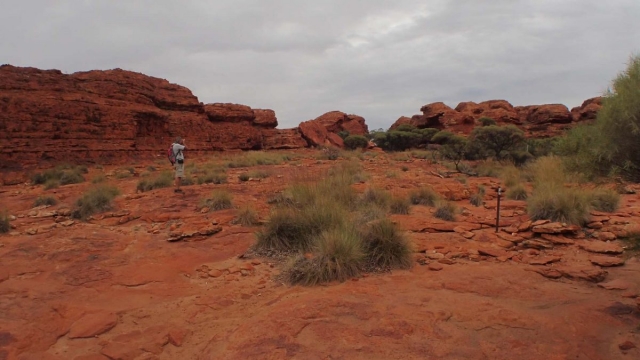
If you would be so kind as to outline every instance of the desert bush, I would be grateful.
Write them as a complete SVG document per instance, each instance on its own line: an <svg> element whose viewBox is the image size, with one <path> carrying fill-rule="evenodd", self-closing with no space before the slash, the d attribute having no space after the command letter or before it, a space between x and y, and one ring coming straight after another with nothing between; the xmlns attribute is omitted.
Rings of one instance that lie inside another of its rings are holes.
<svg viewBox="0 0 640 360"><path fill-rule="evenodd" d="M451 137L455 136L452 132L444 130L438 132L432 137L431 142L435 144L444 144L448 142Z"/></svg>
<svg viewBox="0 0 640 360"><path fill-rule="evenodd" d="M515 150L511 151L507 154L507 158L511 159L511 160L515 166L520 167L521 167L530 162L530 161L534 159L534 156L530 153L526 151L522 150Z"/></svg>
<svg viewBox="0 0 640 360"><path fill-rule="evenodd" d="M337 135L341 137L344 141L350 134L349 131L344 130L339 132L338 133Z"/></svg>
<svg viewBox="0 0 640 360"><path fill-rule="evenodd" d="M508 153L514 150L524 142L524 132L515 126L514 125L500 126L491 125L489 126L476 127L472 132L470 136L472 142L476 142L483 148L487 149L495 159L501 159Z"/></svg>
<svg viewBox="0 0 640 360"><path fill-rule="evenodd" d="M515 200L526 200L528 195L528 194L525 188L522 184L516 184L509 187L508 188L506 194L505 194L508 199Z"/></svg>
<svg viewBox="0 0 640 360"><path fill-rule="evenodd" d="M385 269L394 268L410 268L412 264L411 254L412 252L409 242L395 224L388 219L384 219L367 225L363 233L364 247L368 262L371 265Z"/></svg>
<svg viewBox="0 0 640 360"><path fill-rule="evenodd" d="M453 162L457 171L460 171L460 162L464 159L467 150L468 142L464 137L456 135L451 135L446 138L446 141L442 145L439 150L443 157Z"/></svg>
<svg viewBox="0 0 640 360"><path fill-rule="evenodd" d="M568 181L568 177L565 171L563 163L561 158L553 156L543 157L538 159L527 168L526 170L530 179L534 183L534 187L542 186L549 187L562 187Z"/></svg>
<svg viewBox="0 0 640 360"><path fill-rule="evenodd" d="M41 173L36 173L31 176L31 182L37 185L49 183L53 184L57 182L60 185L66 185L84 182L85 180L83 176L89 170L84 166L68 167L60 166L53 169L47 170Z"/></svg>
<svg viewBox="0 0 640 360"><path fill-rule="evenodd" d="M348 135L344 140L344 146L348 149L354 150L360 148L367 148L369 141L364 136L358 135Z"/></svg>
<svg viewBox="0 0 640 360"><path fill-rule="evenodd" d="M224 169L215 167L209 169L203 170L201 174L198 176L197 181L199 185L206 184L222 184L227 183L227 175Z"/></svg>
<svg viewBox="0 0 640 360"><path fill-rule="evenodd" d="M447 221L454 221L457 210L456 206L452 203L447 201L440 201L437 205L436 210L434 213L434 217Z"/></svg>
<svg viewBox="0 0 640 360"><path fill-rule="evenodd" d="M435 206L436 202L440 199L440 195L436 191L429 187L421 187L421 188L410 193L410 200L413 205Z"/></svg>
<svg viewBox="0 0 640 360"><path fill-rule="evenodd" d="M0 214L0 233L8 233L11 229L10 221L10 217L8 213L5 211L1 211Z"/></svg>
<svg viewBox="0 0 640 360"><path fill-rule="evenodd" d="M235 156L226 162L226 166L230 168L237 168L250 167L260 165L278 165L291 160L292 158L290 155L270 152L251 151Z"/></svg>
<svg viewBox="0 0 640 360"><path fill-rule="evenodd" d="M567 155L567 164L570 170L575 170L595 176L602 175L618 174L628 180L636 182L640 181L640 144L637 137L640 132L640 56L633 56L625 70L614 79L610 89L602 99L602 107L598 112L595 124L578 126L570 131L567 137L559 141L557 150L562 155Z"/></svg>
<svg viewBox="0 0 640 360"><path fill-rule="evenodd" d="M497 124L495 120L491 118L487 117L481 117L478 121L483 127L486 126L492 126Z"/></svg>
<svg viewBox="0 0 640 360"><path fill-rule="evenodd" d="M250 180L250 177L248 173L240 173L238 177L240 181L245 182Z"/></svg>
<svg viewBox="0 0 640 360"><path fill-rule="evenodd" d="M532 193L527 199L527 210L530 217L533 221L542 219L578 225L583 225L588 222L591 208L590 203L590 195L585 191L578 188L567 188L555 186L536 186Z"/></svg>
<svg viewBox="0 0 640 360"><path fill-rule="evenodd" d="M285 272L290 283L309 286L334 281L344 281L358 275L361 267L365 258L362 246L362 240L354 229L347 227L340 227L323 232L319 235L315 244L315 256L311 259L301 256L297 257L291 264Z"/></svg>
<svg viewBox="0 0 640 360"><path fill-rule="evenodd" d="M475 167L475 171L479 177L485 177L495 177L493 178L499 177L503 166L497 162L492 160L488 160L478 163Z"/></svg>
<svg viewBox="0 0 640 360"><path fill-rule="evenodd" d="M591 194L591 206L596 210L606 212L614 212L618 209L620 200L620 196L615 190L604 188L599 188L594 190Z"/></svg>
<svg viewBox="0 0 640 360"><path fill-rule="evenodd" d="M51 206L55 205L59 202L53 197L49 196L40 196L35 200L34 205L34 207L42 206L46 205Z"/></svg>
<svg viewBox="0 0 640 360"><path fill-rule="evenodd" d="M232 197L231 193L225 190L217 190L212 192L211 196L207 198L203 201L203 206L215 211L220 210L228 209L232 207Z"/></svg>
<svg viewBox="0 0 640 360"><path fill-rule="evenodd" d="M382 131L374 131L370 133L373 142L382 149L389 151L404 151L404 150L416 147L423 147L432 142L432 139L439 130L430 128L418 129L411 125L407 124L402 124L398 128L386 132Z"/></svg>
<svg viewBox="0 0 640 360"><path fill-rule="evenodd" d="M156 189L170 187L174 180L173 175L169 172L164 172L152 179L144 179L139 181L137 185L137 191L144 192L150 191Z"/></svg>
<svg viewBox="0 0 640 360"><path fill-rule="evenodd" d="M120 192L116 187L104 185L100 185L89 190L83 194L81 198L77 200L75 208L72 213L72 217L84 220L97 213L103 212L110 209L112 201Z"/></svg>
<svg viewBox="0 0 640 360"><path fill-rule="evenodd" d="M255 209L249 206L245 206L238 210L234 222L241 225L246 227L255 226L259 224L259 217Z"/></svg>
<svg viewBox="0 0 640 360"><path fill-rule="evenodd" d="M405 197L393 196L390 201L389 207L392 214L400 214L405 215L409 213L410 208L411 204L408 198Z"/></svg>
<svg viewBox="0 0 640 360"><path fill-rule="evenodd" d="M44 185L44 189L47 190L58 188L60 186L60 182L56 179L50 179L46 181Z"/></svg>
<svg viewBox="0 0 640 360"><path fill-rule="evenodd" d="M500 177L506 187L513 187L521 182L521 173L519 169L514 166L505 166L500 171Z"/></svg>
<svg viewBox="0 0 640 360"><path fill-rule="evenodd" d="M526 151L531 154L535 158L545 156L549 156L553 154L553 149L557 146L558 138L554 137L540 139L530 138L525 140L526 147Z"/></svg>

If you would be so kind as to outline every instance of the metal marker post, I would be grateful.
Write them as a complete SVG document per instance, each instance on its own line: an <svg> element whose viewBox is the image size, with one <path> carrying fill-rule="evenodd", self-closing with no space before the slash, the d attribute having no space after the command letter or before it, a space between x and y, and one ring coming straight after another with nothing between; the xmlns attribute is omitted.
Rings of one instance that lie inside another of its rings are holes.
<svg viewBox="0 0 640 360"><path fill-rule="evenodd" d="M499 231L499 227L500 211L500 202L501 192L502 190L500 186L497 191L497 204L496 227L496 233L500 232Z"/></svg>

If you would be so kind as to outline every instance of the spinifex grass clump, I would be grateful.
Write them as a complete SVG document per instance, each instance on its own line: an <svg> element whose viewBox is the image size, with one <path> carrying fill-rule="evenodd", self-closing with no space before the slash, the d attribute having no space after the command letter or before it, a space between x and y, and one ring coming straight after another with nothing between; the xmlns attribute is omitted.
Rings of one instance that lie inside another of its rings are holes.
<svg viewBox="0 0 640 360"><path fill-rule="evenodd" d="M360 168L352 163L345 163L331 169L326 177L316 182L297 183L284 191L280 197L280 201L274 201L274 208L262 231L257 234L256 250L263 250L301 254L292 259L284 272L291 283L309 285L337 280L342 281L357 275L367 267L367 259L374 258L379 259L372 263L387 267L407 267L405 260L393 260L403 253L402 248L408 245L402 241L395 247L388 244L397 238L373 236L374 231L365 227L372 222L384 218L388 212L391 199L390 195L380 189L369 189L359 197L351 185L362 177Z"/></svg>
<svg viewBox="0 0 640 360"><path fill-rule="evenodd" d="M84 193L82 197L76 202L76 206L72 214L74 218L85 220L95 214L111 209L111 204L114 198L119 194L119 190L115 187L102 185L91 189Z"/></svg>
<svg viewBox="0 0 640 360"><path fill-rule="evenodd" d="M393 214L399 214L404 215L409 214L410 207L411 205L409 199L405 197L404 197L395 196L391 198L389 208L390 206L390 212Z"/></svg>
<svg viewBox="0 0 640 360"><path fill-rule="evenodd" d="M528 194L525 188L522 184L516 184L507 189L506 196L508 199L515 200L526 200Z"/></svg>
<svg viewBox="0 0 640 360"><path fill-rule="evenodd" d="M568 178L564 170L563 164L559 158L551 157L544 157L538 159L531 167L534 185L534 189L531 195L527 199L527 209L531 220L549 219L547 220L562 222L579 225L583 225L589 220L591 207L591 195L589 191L576 187L568 187L564 185Z"/></svg>
<svg viewBox="0 0 640 360"><path fill-rule="evenodd" d="M388 219L384 219L370 224L363 230L363 240L365 249L369 263L374 266L384 268L410 268L412 263L410 246L407 239L401 232L396 225Z"/></svg>
<svg viewBox="0 0 640 360"><path fill-rule="evenodd" d="M436 202L440 199L440 195L430 187L421 187L421 188L410 193L410 200L413 205L435 206Z"/></svg>
<svg viewBox="0 0 640 360"><path fill-rule="evenodd" d="M0 214L0 233L7 233L11 230L10 219L9 214L5 211L1 211Z"/></svg>
<svg viewBox="0 0 640 360"><path fill-rule="evenodd" d="M56 199L54 197L48 196L40 196L35 200L34 205L34 207L43 206L47 205L50 206L56 205L58 203Z"/></svg>
<svg viewBox="0 0 640 360"><path fill-rule="evenodd" d="M234 223L239 224L246 227L255 226L259 224L259 218L258 214L254 208L249 206L246 206L239 209L234 220Z"/></svg>
<svg viewBox="0 0 640 360"><path fill-rule="evenodd" d="M250 167L260 165L278 165L288 161L292 160L292 156L288 154L274 153L263 152L257 151L251 151L246 153L232 157L228 162L227 160L226 166L230 168L237 168Z"/></svg>
<svg viewBox="0 0 640 360"><path fill-rule="evenodd" d="M436 210L434 213L434 217L447 221L454 221L457 210L456 206L452 203L447 201L440 201L437 205Z"/></svg>
<svg viewBox="0 0 640 360"><path fill-rule="evenodd" d="M137 187L137 191L143 192L150 191L154 189L165 188L171 186L174 180L172 173L168 172L163 172L157 176L152 179L144 179L138 182Z"/></svg>
<svg viewBox="0 0 640 360"><path fill-rule="evenodd" d="M203 200L203 206L215 211L219 210L230 209L232 206L232 197L231 193L225 190L219 190L212 192L211 196Z"/></svg>
<svg viewBox="0 0 640 360"><path fill-rule="evenodd" d="M620 200L620 195L615 191L611 189L600 188L593 191L591 195L591 204L594 209L599 211L608 212L614 212L618 209Z"/></svg>
<svg viewBox="0 0 640 360"><path fill-rule="evenodd" d="M59 166L55 168L31 175L31 182L37 185L42 184L46 184L46 187L50 189L62 185L80 183L85 181L83 174L89 173L86 166L77 166L73 167L69 166Z"/></svg>

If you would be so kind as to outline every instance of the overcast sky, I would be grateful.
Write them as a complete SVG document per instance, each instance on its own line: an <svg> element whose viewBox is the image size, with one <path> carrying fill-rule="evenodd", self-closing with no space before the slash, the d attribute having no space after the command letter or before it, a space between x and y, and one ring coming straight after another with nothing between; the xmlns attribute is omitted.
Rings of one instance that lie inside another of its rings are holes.
<svg viewBox="0 0 640 360"><path fill-rule="evenodd" d="M400 116L417 114L422 105L440 100L453 107L459 102L505 99L516 105L559 103L572 107L603 92L615 75L624 69L631 55L640 54L640 0L328 0L321 1L285 0L126 0L0 0L0 63L49 69L56 68L68 73L96 69L122 68L162 78L187 87L204 103L231 102L275 110L282 128L290 127L334 109L364 116L370 128L387 128Z"/></svg>

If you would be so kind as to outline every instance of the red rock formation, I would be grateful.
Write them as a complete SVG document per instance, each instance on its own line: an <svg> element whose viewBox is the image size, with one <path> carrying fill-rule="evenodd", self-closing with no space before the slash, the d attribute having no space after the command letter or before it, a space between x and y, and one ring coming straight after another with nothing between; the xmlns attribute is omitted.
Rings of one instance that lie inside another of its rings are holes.
<svg viewBox="0 0 640 360"><path fill-rule="evenodd" d="M556 136L571 127L573 122L593 120L601 106L601 98L594 98L586 101L579 107L574 108L570 112L566 106L559 104L524 106L513 107L509 102L502 100L492 100L479 103L469 102L461 102L453 109L441 102L432 103L421 107L422 115L415 115L411 118L403 117L399 118L390 128L392 130L403 124L410 124L420 128L431 128L446 129L455 133L466 134L470 133L474 127L478 126L480 118L487 117L495 120L497 124L513 124L519 126L531 137L539 137Z"/></svg>
<svg viewBox="0 0 640 360"><path fill-rule="evenodd" d="M184 137L192 154L218 150L239 149L243 150L293 148L309 146L297 129L276 130L277 120L274 110L252 109L246 105L230 104L214 104L204 105L186 88L161 79L123 70L91 71L66 75L57 70L43 70L5 65L0 68L0 168L18 169L48 162L80 162L87 161L104 163L125 162L141 157L164 156L164 150L176 135Z"/></svg>
<svg viewBox="0 0 640 360"><path fill-rule="evenodd" d="M343 140L337 134L342 131L347 131L352 135L364 135L368 133L368 128L365 123L365 119L356 115L349 115L339 111L333 111L324 114L315 119L301 123L299 127L302 136L308 141L310 146L331 146L344 147Z"/></svg>

